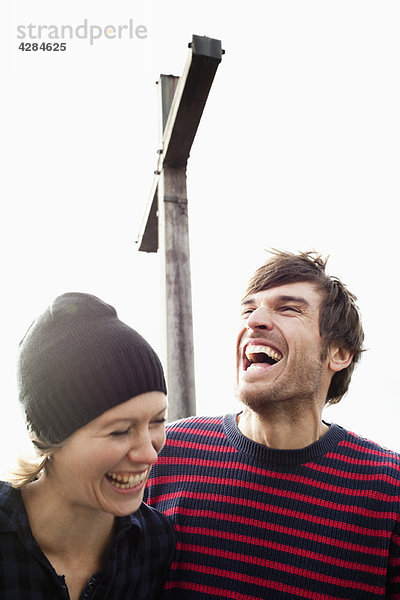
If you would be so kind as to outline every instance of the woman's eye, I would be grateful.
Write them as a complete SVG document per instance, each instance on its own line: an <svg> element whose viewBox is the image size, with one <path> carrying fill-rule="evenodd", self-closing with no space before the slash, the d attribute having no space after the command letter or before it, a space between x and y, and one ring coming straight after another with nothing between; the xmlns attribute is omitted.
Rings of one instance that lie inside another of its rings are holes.
<svg viewBox="0 0 400 600"><path fill-rule="evenodd" d="M130 432L130 428L128 428L128 429L120 431L112 431L110 435L114 437L118 437L126 435Z"/></svg>
<svg viewBox="0 0 400 600"><path fill-rule="evenodd" d="M165 424L166 422L166 418L165 417L151 421L151 424Z"/></svg>

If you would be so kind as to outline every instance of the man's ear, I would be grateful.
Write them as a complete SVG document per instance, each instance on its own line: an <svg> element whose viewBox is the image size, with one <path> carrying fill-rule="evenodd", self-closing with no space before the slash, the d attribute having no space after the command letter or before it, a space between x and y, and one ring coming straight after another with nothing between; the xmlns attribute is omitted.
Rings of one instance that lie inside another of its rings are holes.
<svg viewBox="0 0 400 600"><path fill-rule="evenodd" d="M329 366L331 370L335 373L341 371L349 366L353 358L354 353L344 348L331 347L329 354Z"/></svg>

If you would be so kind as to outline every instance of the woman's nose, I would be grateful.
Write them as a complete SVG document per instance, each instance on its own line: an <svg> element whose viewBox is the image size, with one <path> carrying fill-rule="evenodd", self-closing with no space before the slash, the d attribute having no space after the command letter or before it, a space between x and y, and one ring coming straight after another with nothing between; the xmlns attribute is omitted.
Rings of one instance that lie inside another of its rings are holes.
<svg viewBox="0 0 400 600"><path fill-rule="evenodd" d="M133 462L138 463L145 465L151 465L155 463L158 457L158 453L157 449L160 445L155 442L149 434L145 436L141 436L140 439L136 439L128 452L128 456L129 460Z"/></svg>

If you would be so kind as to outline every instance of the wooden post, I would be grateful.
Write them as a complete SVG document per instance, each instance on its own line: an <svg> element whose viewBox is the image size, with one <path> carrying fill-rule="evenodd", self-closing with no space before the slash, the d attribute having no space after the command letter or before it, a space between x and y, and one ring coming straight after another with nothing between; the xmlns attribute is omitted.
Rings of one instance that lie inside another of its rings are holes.
<svg viewBox="0 0 400 600"><path fill-rule="evenodd" d="M192 310L188 218L188 206L186 186L186 166L190 151L216 71L223 54L220 41L205 37L193 36L188 59L181 77L161 75L159 83L160 89L160 103L161 145L157 167L142 227L138 237L139 251L156 252L160 247L161 261L163 318L165 335L164 345L169 404L168 420L172 421L196 414Z"/></svg>
<svg viewBox="0 0 400 600"><path fill-rule="evenodd" d="M159 196L159 238L161 265L162 304L164 313L164 324L165 330L164 349L166 360L169 404L169 419L174 420L196 414L193 334L190 259L188 225L188 207L186 189L186 167L163 167L158 188Z"/></svg>

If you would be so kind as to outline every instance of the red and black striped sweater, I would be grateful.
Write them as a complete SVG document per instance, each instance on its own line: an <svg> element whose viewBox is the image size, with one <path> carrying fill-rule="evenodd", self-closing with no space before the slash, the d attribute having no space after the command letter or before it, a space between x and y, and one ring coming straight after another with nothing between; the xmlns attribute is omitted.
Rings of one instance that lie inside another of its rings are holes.
<svg viewBox="0 0 400 600"><path fill-rule="evenodd" d="M380 598L400 599L400 456L335 425L317 442L301 450L274 450L253 442L239 432L234 416L184 419L167 427L167 442L149 478L147 502L172 518L178 537L177 553L165 590L165 600L198 600L208 598L227 598L235 600L277 600L295 598L318 600L370 600Z"/></svg>

